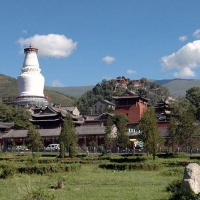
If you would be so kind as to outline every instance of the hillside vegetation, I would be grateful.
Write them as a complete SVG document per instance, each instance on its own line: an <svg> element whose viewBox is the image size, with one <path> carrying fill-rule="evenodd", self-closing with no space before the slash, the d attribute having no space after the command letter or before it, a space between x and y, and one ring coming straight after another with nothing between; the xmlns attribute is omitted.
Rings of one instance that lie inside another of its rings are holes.
<svg viewBox="0 0 200 200"><path fill-rule="evenodd" d="M45 89L48 90L54 91L67 95L78 98L86 92L90 90L93 90L91 89L95 86L78 86L62 87L57 87L45 86Z"/></svg>
<svg viewBox="0 0 200 200"><path fill-rule="evenodd" d="M13 98L17 96L17 88L18 88L16 79L14 78L12 78L8 76L6 76L2 74L0 74L0 97L9 97Z"/></svg>
<svg viewBox="0 0 200 200"><path fill-rule="evenodd" d="M77 100L76 99L76 98L64 95L64 94L53 91L47 90L45 88L44 93L44 94L47 98L48 97L49 102L54 104L58 104L64 106L73 106L75 105Z"/></svg>
<svg viewBox="0 0 200 200"><path fill-rule="evenodd" d="M161 100L162 98L166 98L170 96L170 93L167 88L159 85L154 82L150 81L145 78L140 79L137 83L133 80L127 79L124 77L119 77L116 79L106 80L102 80L102 82L97 84L96 85L93 89L87 92L78 99L77 105L79 109L82 114L87 114L91 113L91 108L94 103L98 100L101 99L105 99L109 101L112 101L112 97L114 96L118 96L122 95L125 91L127 89L128 89L134 93L139 96L142 96L148 99L149 99L149 104L155 104Z"/></svg>

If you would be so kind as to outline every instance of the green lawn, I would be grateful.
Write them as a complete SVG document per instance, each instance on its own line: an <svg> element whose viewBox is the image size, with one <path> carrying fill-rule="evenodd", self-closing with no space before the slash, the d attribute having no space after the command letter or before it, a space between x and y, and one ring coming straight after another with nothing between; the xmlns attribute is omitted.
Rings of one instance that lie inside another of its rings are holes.
<svg viewBox="0 0 200 200"><path fill-rule="evenodd" d="M119 171L100 169L97 164L83 164L79 172L54 173L47 175L38 175L16 174L14 177L5 179L0 179L0 186L1 190L0 195L0 200L20 200L33 189L39 188L43 188L51 194L54 194L57 200L94 200L123 200L157 200L157 199L161 200L168 199L170 194L166 192L166 186L174 180L183 178L182 177L181 173L169 173L170 168L165 168L158 171ZM52 189L51 186L56 186L58 181L61 177L63 178L65 187L62 189ZM178 171L183 171L184 167L177 167Z"/></svg>

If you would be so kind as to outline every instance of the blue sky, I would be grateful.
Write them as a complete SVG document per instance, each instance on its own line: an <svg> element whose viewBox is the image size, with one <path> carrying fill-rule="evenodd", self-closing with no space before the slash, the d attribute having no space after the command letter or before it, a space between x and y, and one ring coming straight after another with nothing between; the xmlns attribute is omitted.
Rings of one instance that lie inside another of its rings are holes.
<svg viewBox="0 0 200 200"><path fill-rule="evenodd" d="M20 74L24 58L23 49L29 46L30 42L35 47L39 49L38 57L42 74L45 78L45 86L81 86L94 85L104 79L109 79L124 76L131 79L139 79L143 77L155 80L181 78L200 79L200 0L194 0L191 1L187 0L36 0L32 1L26 0L0 0L0 42L1 46L0 61L0 73L15 78Z"/></svg>

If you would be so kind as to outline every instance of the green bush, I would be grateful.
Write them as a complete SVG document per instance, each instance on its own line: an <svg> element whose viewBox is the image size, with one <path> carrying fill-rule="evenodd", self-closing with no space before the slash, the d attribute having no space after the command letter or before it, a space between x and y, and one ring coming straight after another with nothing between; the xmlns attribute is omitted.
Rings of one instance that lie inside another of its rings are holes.
<svg viewBox="0 0 200 200"><path fill-rule="evenodd" d="M1 163L0 166L0 178L4 178L3 179L13 176L16 172L16 170L13 164L11 163L5 163L7 164Z"/></svg>
<svg viewBox="0 0 200 200"><path fill-rule="evenodd" d="M181 190L181 186L182 182L181 180L175 180L171 183L169 183L166 189L168 192L172 192L173 193L177 191L180 191Z"/></svg>
<svg viewBox="0 0 200 200"><path fill-rule="evenodd" d="M71 164L66 166L66 171L71 172L76 172L80 170L81 166L81 164Z"/></svg>
<svg viewBox="0 0 200 200"><path fill-rule="evenodd" d="M139 157L131 157L117 158L110 158L110 161L113 162L122 163L127 162L125 163L132 162L142 162L146 160L146 158L138 156Z"/></svg>
<svg viewBox="0 0 200 200"><path fill-rule="evenodd" d="M39 164L41 165L31 166L19 167L18 170L19 173L34 174L44 175L45 174L59 172L72 171L72 172L80 170L81 166L80 164L72 164L68 165L62 164L49 164L47 165L43 164Z"/></svg>
<svg viewBox="0 0 200 200"><path fill-rule="evenodd" d="M154 164L138 163L133 163L135 164L127 163L111 163L107 164L100 164L99 166L100 168L116 170L142 170L147 171L160 170L162 167L163 166L158 164Z"/></svg>
<svg viewBox="0 0 200 200"><path fill-rule="evenodd" d="M185 194L181 193L181 187L182 181L180 180L174 180L172 183L168 184L167 188L166 189L167 191L172 193L172 194L169 199L170 200L200 200L200 194L191 193Z"/></svg>
<svg viewBox="0 0 200 200"><path fill-rule="evenodd" d="M166 162L166 166L171 167L176 167L180 166L184 167L188 165L191 161L187 160L189 161L186 160L184 161L175 161L167 163Z"/></svg>
<svg viewBox="0 0 200 200"><path fill-rule="evenodd" d="M190 159L194 159L199 160L200 159L200 155L192 155L191 154Z"/></svg>
<svg viewBox="0 0 200 200"><path fill-rule="evenodd" d="M34 164L37 164L40 157L40 154L39 153L36 153L32 154L29 158L28 156L27 163L28 164L32 164L30 165Z"/></svg>

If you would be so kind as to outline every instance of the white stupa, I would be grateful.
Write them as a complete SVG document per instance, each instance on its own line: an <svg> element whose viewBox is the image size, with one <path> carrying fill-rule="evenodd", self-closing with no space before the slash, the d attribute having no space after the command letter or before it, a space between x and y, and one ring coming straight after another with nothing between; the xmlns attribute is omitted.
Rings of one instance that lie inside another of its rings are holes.
<svg viewBox="0 0 200 200"><path fill-rule="evenodd" d="M37 48L33 48L31 44L30 47L24 49L25 57L22 69L21 70L22 73L19 75L17 80L18 86L18 96L15 100L14 102L15 104L24 105L36 105L40 106L47 105L50 103L45 99L43 91L44 91L44 78L42 74L40 73L41 71L38 60L37 55L38 50Z"/></svg>

